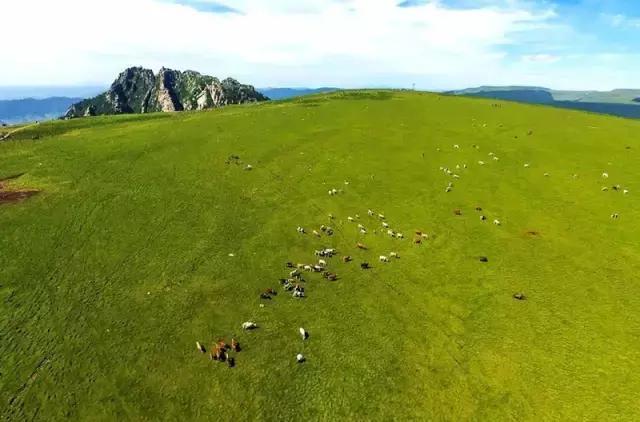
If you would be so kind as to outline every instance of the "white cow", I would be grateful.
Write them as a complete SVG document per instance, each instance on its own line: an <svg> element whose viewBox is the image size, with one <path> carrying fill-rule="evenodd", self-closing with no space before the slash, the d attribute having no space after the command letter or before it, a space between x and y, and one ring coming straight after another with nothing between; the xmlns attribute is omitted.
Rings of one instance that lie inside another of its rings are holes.
<svg viewBox="0 0 640 422"><path fill-rule="evenodd" d="M249 321L242 323L242 329L247 330L249 330L257 328L257 324L253 322Z"/></svg>
<svg viewBox="0 0 640 422"><path fill-rule="evenodd" d="M382 226L385 228L389 228L389 224L385 222L382 222Z"/></svg>
<svg viewBox="0 0 640 422"><path fill-rule="evenodd" d="M493 222L494 225L500 226L501 224L501 222L497 219L496 218Z"/></svg>
<svg viewBox="0 0 640 422"><path fill-rule="evenodd" d="M306 330L300 326L299 331L301 335L303 340L306 340L308 338L308 334Z"/></svg>
<svg viewBox="0 0 640 422"><path fill-rule="evenodd" d="M602 178L609 178L609 174L607 172L603 172L602 174Z"/></svg>
<svg viewBox="0 0 640 422"><path fill-rule="evenodd" d="M382 256L382 254L379 258L380 261L383 262L389 262L389 260L387 256Z"/></svg>

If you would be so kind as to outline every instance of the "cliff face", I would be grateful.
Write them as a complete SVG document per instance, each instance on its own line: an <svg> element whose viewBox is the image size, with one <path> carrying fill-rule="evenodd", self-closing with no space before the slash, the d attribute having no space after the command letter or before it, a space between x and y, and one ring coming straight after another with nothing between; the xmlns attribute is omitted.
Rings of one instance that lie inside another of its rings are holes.
<svg viewBox="0 0 640 422"><path fill-rule="evenodd" d="M132 67L121 73L113 83L108 91L93 98L84 100L72 105L66 113L65 118L110 114L165 112L172 112L186 110L199 110L220 107L230 104L240 104L250 102L266 101L268 98L257 92L253 86L242 84L235 80L230 78L220 81L216 78L193 71L182 72L163 68L155 76L151 70L138 67Z"/></svg>

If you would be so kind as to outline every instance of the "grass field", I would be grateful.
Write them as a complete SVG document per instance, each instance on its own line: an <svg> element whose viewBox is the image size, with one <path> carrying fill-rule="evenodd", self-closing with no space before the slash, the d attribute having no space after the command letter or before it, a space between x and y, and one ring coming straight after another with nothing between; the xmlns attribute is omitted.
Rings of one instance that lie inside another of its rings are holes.
<svg viewBox="0 0 640 422"><path fill-rule="evenodd" d="M5 183L9 188L41 189L41 193L25 201L0 205L0 416L10 420L423 420L639 420L640 385L640 229L640 122L558 109L478 99L403 92L340 92L263 105L237 106L209 112L92 118L39 124L0 144L0 178L25 173ZM295 299L281 290L278 279L287 275L286 262L314 263L313 251L325 245L355 258L350 264L333 257L328 265L341 279L332 283L315 274L305 274L306 299ZM195 341L208 345L235 336L243 346L232 369L196 351ZM369 208L384 214L392 228L405 234L405 240L389 238L378 219L366 215ZM333 237L297 234L296 226L315 230L323 223L336 229ZM261 309L259 293L270 286L281 292ZM346 217L357 215L370 232L363 236ZM431 235L420 246L412 243L415 229ZM386 264L377 260L392 250L401 257ZM260 328L243 333L241 322L254 320ZM242 165L224 163L231 154L239 155ZM311 337L303 342L297 328L305 326ZM600 189L619 184L630 193ZM448 167L461 178L446 175L439 167ZM295 354L303 353L308 361L297 365ZM513 300L515 292L525 293L527 301ZM372 270L360 270L361 261L370 261ZM366 243L369 251L357 251L356 242ZM344 192L329 197L332 187Z"/></svg>

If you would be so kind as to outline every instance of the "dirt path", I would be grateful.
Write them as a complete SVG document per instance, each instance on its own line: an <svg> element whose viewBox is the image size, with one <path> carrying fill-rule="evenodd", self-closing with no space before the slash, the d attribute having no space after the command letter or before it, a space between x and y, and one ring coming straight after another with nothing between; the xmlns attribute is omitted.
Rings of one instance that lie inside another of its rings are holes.
<svg viewBox="0 0 640 422"><path fill-rule="evenodd" d="M12 135L16 133L31 127L38 125L40 123L31 123L33 124L26 125L13 130L6 133L1 137L0 136L0 141L3 141L10 138Z"/></svg>

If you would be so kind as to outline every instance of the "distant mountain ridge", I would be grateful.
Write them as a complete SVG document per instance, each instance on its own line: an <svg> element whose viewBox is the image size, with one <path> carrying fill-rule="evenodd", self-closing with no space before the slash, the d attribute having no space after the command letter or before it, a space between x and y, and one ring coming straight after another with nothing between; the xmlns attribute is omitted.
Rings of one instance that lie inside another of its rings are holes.
<svg viewBox="0 0 640 422"><path fill-rule="evenodd" d="M445 94L478 97L546 105L563 108L573 109L630 118L640 118L640 90L630 89L618 89L610 91L568 91L556 90L540 87L506 86L502 87L496 86L483 86L474 88L446 92Z"/></svg>
<svg viewBox="0 0 640 422"><path fill-rule="evenodd" d="M308 95L331 92L339 90L339 88L330 87L310 88L288 88L284 87L280 88L266 87L268 88L258 88L258 91L270 98L270 99L275 100L285 99L303 96Z"/></svg>
<svg viewBox="0 0 640 422"><path fill-rule="evenodd" d="M9 124L20 123L28 121L43 120L59 118L72 104L81 100L81 98L55 97L39 99L30 98L11 100L0 100L0 121Z"/></svg>
<svg viewBox="0 0 640 422"><path fill-rule="evenodd" d="M245 85L232 78L228 78L221 81L217 78L189 70L183 72L162 67L156 75L152 70L139 67L131 67L122 72L107 91L93 98L83 100L72 105L65 114L65 118L110 114L165 112L189 110L200 110L225 106L231 104L239 104L252 102L265 101L269 99L250 85Z"/></svg>

